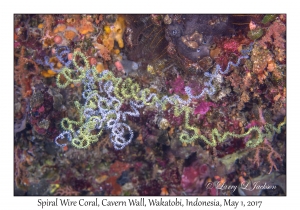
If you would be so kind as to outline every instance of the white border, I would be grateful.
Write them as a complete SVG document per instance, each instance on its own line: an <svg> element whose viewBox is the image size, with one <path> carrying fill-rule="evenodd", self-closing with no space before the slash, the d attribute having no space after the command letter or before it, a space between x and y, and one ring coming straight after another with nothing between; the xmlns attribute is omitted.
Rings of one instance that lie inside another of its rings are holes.
<svg viewBox="0 0 300 210"><path fill-rule="evenodd" d="M45 200L49 197L14 197L13 194L13 14L18 13L103 13L111 14L126 13L227 13L225 14L238 13L242 14L249 13L287 13L287 95L288 99L287 126L287 197L229 197L233 200L262 200L263 202L261 209L295 207L297 206L299 181L297 180L299 171L298 158L299 142L297 130L299 126L299 97L297 84L299 83L299 76L300 69L297 60L299 61L299 26L299 11L293 1L257 0L241 1L218 0L208 1L159 1L155 0L147 1L131 1L125 0L121 1L117 0L107 1L68 1L57 0L45 1L30 0L6 1L1 2L0 14L1 66L1 80L0 84L1 96L1 127L1 147L0 156L1 160L0 179L0 206L4 209L42 209L36 205L39 198ZM127 199L127 197L107 197L112 200L122 200ZM86 200L91 200L96 197L87 197ZM214 199L209 197L200 197L203 199ZM215 198L222 201L225 197ZM78 207L66 207L69 209L80 208ZM218 207L212 207L209 209L221 209ZM80 198L73 198L72 199L79 200ZM130 207L125 207L125 209L130 209ZM164 207L157 207L156 208L161 209Z"/></svg>

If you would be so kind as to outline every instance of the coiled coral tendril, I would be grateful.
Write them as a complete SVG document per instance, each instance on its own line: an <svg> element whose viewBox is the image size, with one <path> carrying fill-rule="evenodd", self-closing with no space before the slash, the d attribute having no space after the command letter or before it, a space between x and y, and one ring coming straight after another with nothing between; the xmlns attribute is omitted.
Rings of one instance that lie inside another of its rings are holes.
<svg viewBox="0 0 300 210"><path fill-rule="evenodd" d="M228 73L231 65L238 66L241 59L249 57L245 54L239 58L236 64L229 62L225 71L222 71L218 64L214 73L206 72L204 75L210 79L205 83L205 87L199 95L194 96L190 87L185 87L185 91L188 98L184 101L179 95L163 96L160 100L157 94L151 92L149 88L141 89L138 83L134 82L129 78L123 79L115 77L112 72L105 70L99 75L94 67L91 68L84 54L80 52L74 52L73 57L73 64L76 70L64 67L57 77L57 86L60 88L66 88L69 84L76 83L81 83L85 86L82 96L85 100L84 105L80 105L79 102L74 102L77 108L80 116L78 121L72 120L65 118L61 121L61 126L64 131L54 140L57 145L64 146L64 144L59 144L58 140L66 137L77 148L86 148L92 143L98 141L104 129L110 130L110 139L116 150L121 150L133 140L133 132L128 124L126 124L126 116L139 117L140 115L139 109L145 106L154 106L158 109L162 110L166 110L169 104L173 106L174 116L179 116L184 113L184 124L185 132L180 134L180 142L188 144L192 143L197 139L201 139L208 145L212 147L216 147L218 143L226 141L229 137L242 138L256 133L255 138L250 140L246 143L246 147L256 147L262 142L265 137L272 135L273 131L279 133L285 121L281 123L276 127L270 124L266 124L263 128L253 127L243 134L238 134L227 132L220 134L216 128L211 131L211 139L206 138L205 136L200 134L200 129L189 124L189 119L192 108L189 106L193 99L198 99L202 97L206 94L211 95L215 94L215 88L212 84L214 79L220 75ZM121 111L121 106L125 103L129 104L131 110ZM83 68L76 62L81 59L84 63ZM194 135L191 135L186 131L191 131Z"/></svg>

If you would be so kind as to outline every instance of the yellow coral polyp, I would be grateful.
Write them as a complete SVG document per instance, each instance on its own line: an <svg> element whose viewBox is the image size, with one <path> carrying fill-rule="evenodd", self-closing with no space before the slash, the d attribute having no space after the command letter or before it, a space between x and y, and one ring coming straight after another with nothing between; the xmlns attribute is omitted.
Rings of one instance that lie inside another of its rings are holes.
<svg viewBox="0 0 300 210"><path fill-rule="evenodd" d="M94 27L92 23L85 18L83 18L80 22L80 26L78 28L79 33L83 35L85 35L89 33L94 31Z"/></svg>
<svg viewBox="0 0 300 210"><path fill-rule="evenodd" d="M114 51L113 49L113 53L117 55L121 54L120 53L120 50L119 49L115 49Z"/></svg>
<svg viewBox="0 0 300 210"><path fill-rule="evenodd" d="M50 194L56 193L55 192L59 187L60 189L60 184L50 184L49 189Z"/></svg>
<svg viewBox="0 0 300 210"><path fill-rule="evenodd" d="M66 31L64 33L65 38L69 40L72 40L76 37L76 33L74 31L70 30Z"/></svg>
<svg viewBox="0 0 300 210"><path fill-rule="evenodd" d="M149 64L147 66L147 72L149 72L151 74L155 74L155 71L153 66Z"/></svg>
<svg viewBox="0 0 300 210"><path fill-rule="evenodd" d="M53 33L55 33L56 35L56 33L65 31L66 27L66 25L64 24L58 24L53 31Z"/></svg>
<svg viewBox="0 0 300 210"><path fill-rule="evenodd" d="M43 48L45 48L52 47L54 43L54 40L49 38L46 38L43 43Z"/></svg>
<svg viewBox="0 0 300 210"><path fill-rule="evenodd" d="M119 16L114 24L114 26L113 31L115 35L115 39L118 43L119 47L122 48L124 47L124 43L122 38L125 28L125 22L124 18L120 17Z"/></svg>
<svg viewBox="0 0 300 210"><path fill-rule="evenodd" d="M49 63L55 64L53 66L55 70L61 69L63 66L56 57L52 57L49 59ZM47 78L52 77L54 77L57 73L54 71L50 69L49 70L43 71L42 70L41 75Z"/></svg>
<svg viewBox="0 0 300 210"><path fill-rule="evenodd" d="M44 28L44 24L40 23L38 26L39 29L43 29Z"/></svg>
<svg viewBox="0 0 300 210"><path fill-rule="evenodd" d="M86 33L93 32L88 29L81 29L83 30L79 30L79 34L80 33L83 35L88 34Z"/></svg>
<svg viewBox="0 0 300 210"><path fill-rule="evenodd" d="M56 72L51 70L46 70L48 71L43 71L41 72L42 76L47 77L45 78L54 77L57 73Z"/></svg>
<svg viewBox="0 0 300 210"><path fill-rule="evenodd" d="M110 26L106 26L105 25L104 30L106 34L110 34L111 32Z"/></svg>
<svg viewBox="0 0 300 210"><path fill-rule="evenodd" d="M54 64L54 68L57 69L59 69L63 67L63 66L56 57L51 57L49 60L49 62Z"/></svg>
<svg viewBox="0 0 300 210"><path fill-rule="evenodd" d="M114 42L115 40L118 44L119 48L123 48L124 46L124 44L123 39L122 39L125 28L125 21L123 17L118 17L116 21L113 26L114 27L106 26L105 25L104 30L105 32L103 38L103 45L110 51L112 51L114 46Z"/></svg>
<svg viewBox="0 0 300 210"><path fill-rule="evenodd" d="M112 37L104 36L103 43L104 46L110 51L113 49L114 45L114 39Z"/></svg>
<svg viewBox="0 0 300 210"><path fill-rule="evenodd" d="M96 68L97 72L100 73L105 70L104 69L103 63L97 63Z"/></svg>
<svg viewBox="0 0 300 210"><path fill-rule="evenodd" d="M79 29L79 33L81 33L83 35L87 34L87 33L95 31L94 30L94 29L92 25L85 25L85 26Z"/></svg>

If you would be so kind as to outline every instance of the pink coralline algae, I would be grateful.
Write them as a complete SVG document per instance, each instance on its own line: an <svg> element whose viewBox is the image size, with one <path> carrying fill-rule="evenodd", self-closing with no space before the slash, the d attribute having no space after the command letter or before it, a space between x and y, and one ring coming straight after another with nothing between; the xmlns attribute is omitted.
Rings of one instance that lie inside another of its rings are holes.
<svg viewBox="0 0 300 210"><path fill-rule="evenodd" d="M228 40L223 43L223 47L225 51L230 52L238 52L239 43L235 40L233 39L229 39L231 40Z"/></svg>
<svg viewBox="0 0 300 210"><path fill-rule="evenodd" d="M41 106L38 110L39 113L46 111L45 110L44 106Z"/></svg>
<svg viewBox="0 0 300 210"><path fill-rule="evenodd" d="M215 107L215 104L211 102L202 102L195 108L194 113L194 114L198 114L205 115L209 110L211 106Z"/></svg>
<svg viewBox="0 0 300 210"><path fill-rule="evenodd" d="M36 125L34 126L33 127L35 132L37 132L37 134L42 135L46 135L47 131L47 130Z"/></svg>
<svg viewBox="0 0 300 210"><path fill-rule="evenodd" d="M171 85L172 91L171 90L172 94L174 92L176 94L185 94L184 86L185 88L184 79L183 81L182 77L178 76L177 77L174 81L170 82L170 87Z"/></svg>
<svg viewBox="0 0 300 210"><path fill-rule="evenodd" d="M274 21L270 27L268 29L265 35L259 42L260 45L266 48L267 48L267 43L270 43L277 47L281 49L285 49L285 38L286 26L280 21Z"/></svg>
<svg viewBox="0 0 300 210"><path fill-rule="evenodd" d="M182 125L183 121L184 121L184 117L183 115L176 117L174 114L174 113L166 111L163 113L165 114L165 118L169 121L172 126L178 126Z"/></svg>
<svg viewBox="0 0 300 210"><path fill-rule="evenodd" d="M193 90L191 91L193 95L198 95L202 92L204 87L203 84L199 83L199 81L191 79L192 80L189 80L186 86L190 87Z"/></svg>
<svg viewBox="0 0 300 210"><path fill-rule="evenodd" d="M190 195L202 193L201 191L205 178L209 176L210 172L210 171L209 167L205 164L203 164L199 166L198 165L194 165L187 167L184 168L183 171L181 178L181 185L185 191L185 192L190 194Z"/></svg>

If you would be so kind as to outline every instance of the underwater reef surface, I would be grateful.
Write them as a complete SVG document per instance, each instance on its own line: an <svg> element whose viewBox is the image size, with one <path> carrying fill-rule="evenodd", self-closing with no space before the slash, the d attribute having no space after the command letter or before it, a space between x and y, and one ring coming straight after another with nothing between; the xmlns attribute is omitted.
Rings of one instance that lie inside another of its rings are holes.
<svg viewBox="0 0 300 210"><path fill-rule="evenodd" d="M286 195L286 14L250 15L171 15L138 15L122 14L88 15L14 14L14 195L141 195L178 195L232 195Z"/></svg>

